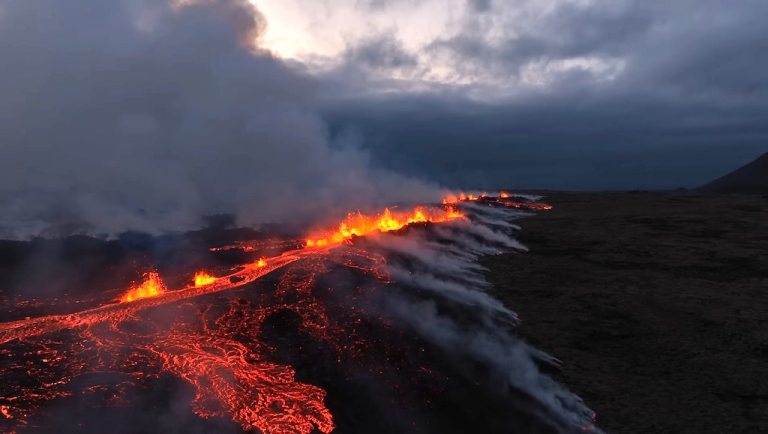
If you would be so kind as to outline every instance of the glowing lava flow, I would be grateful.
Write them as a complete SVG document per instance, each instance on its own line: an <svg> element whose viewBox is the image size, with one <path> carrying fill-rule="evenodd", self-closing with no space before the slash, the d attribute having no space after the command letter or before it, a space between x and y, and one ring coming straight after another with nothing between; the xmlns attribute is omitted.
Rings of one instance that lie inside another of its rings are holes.
<svg viewBox="0 0 768 434"><path fill-rule="evenodd" d="M190 323L180 321L160 337L147 345L147 350L153 352L162 360L163 370L174 373L195 387L195 396L192 404L194 413L204 418L229 416L245 430L257 430L265 434L309 434L316 429L323 433L330 433L334 428L333 417L324 404L326 393L322 388L296 381L294 371L291 367L268 362L244 344L231 338L232 332L243 334L251 327L258 330L266 315L256 307L246 313L240 306L235 306L226 314L216 320L216 327L210 327L203 318L202 333L194 320ZM228 322L234 322L236 330L229 330ZM205 317L205 313L192 315ZM257 317L244 320L248 316Z"/></svg>
<svg viewBox="0 0 768 434"><path fill-rule="evenodd" d="M199 287L209 285L215 282L216 278L210 275L203 271L200 271L195 274L193 279L195 287Z"/></svg>
<svg viewBox="0 0 768 434"><path fill-rule="evenodd" d="M227 290L243 286L309 255L321 254L328 250L311 251L296 250L286 252L281 255L270 259L268 264L263 258L252 264L248 264L238 271L217 279L214 283L199 287L192 286L176 290L163 292L151 297L139 298L119 303L107 305L70 314L45 316L41 317L9 322L0 324L0 345L16 339L23 339L65 329L84 327L107 321L118 322L129 318L137 312L146 309L191 298Z"/></svg>
<svg viewBox="0 0 768 434"><path fill-rule="evenodd" d="M268 260L260 259L202 286L191 286L177 290L160 291L147 297L148 291L134 291L143 287L165 288L158 274L149 274L145 282L127 292L120 302L70 314L45 316L0 324L0 343L3 354L12 360L27 354L41 354L41 367L31 370L26 363L0 368L3 376L33 375L30 381L39 382L39 387L25 386L7 396L0 396L2 415L6 420L16 420L23 427L32 410L50 400L72 396L66 387L75 378L87 372L141 370L132 375L136 378L152 377L144 372L158 357L162 362L161 370L174 373L196 387L194 411L203 417L228 415L246 430L256 429L265 434L308 434L316 429L326 434L334 428L331 413L324 406L325 391L318 387L295 381L293 368L264 361L242 344L230 337L216 334L213 327L203 326L203 332L182 322L171 323L146 336L121 330L121 324L136 322L141 311L162 306L179 309L185 305L181 301L243 286L301 259L327 253L327 248L312 251L294 250ZM65 331L76 336L72 349L57 349L62 343L49 335ZM137 362L124 354L154 354L157 358ZM73 348L96 348L96 356L87 356L93 352ZM66 370L49 372L44 366ZM41 349L29 351L28 346ZM14 369L16 373L10 374L7 369Z"/></svg>
<svg viewBox="0 0 768 434"><path fill-rule="evenodd" d="M457 194L450 194L446 196L443 200L443 205L455 205L460 202L467 201L477 201L483 198L488 197L487 193L477 194L467 194L462 192Z"/></svg>
<svg viewBox="0 0 768 434"><path fill-rule="evenodd" d="M211 283L200 286L195 283L191 286L173 291L168 291L157 273L149 273L145 282L125 293L118 304L111 304L70 314L60 315L53 315L8 322L0 324L0 344L65 329L90 326L97 323L109 321L119 321L127 318L139 311L149 308L243 286L303 258L327 253L331 248L354 236L361 236L377 231L394 231L414 223L438 223L463 218L463 214L451 206L443 209L416 208L410 213L397 213L387 209L379 215L369 216L359 213L350 213L337 230L318 234L306 240L308 249L289 250L267 261L262 258L228 275L217 278Z"/></svg>
<svg viewBox="0 0 768 434"><path fill-rule="evenodd" d="M336 230L327 231L314 234L306 240L306 246L310 248L339 244L355 236L363 236L377 231L386 232L398 230L410 224L419 223L439 223L457 219L464 217L462 213L453 207L448 207L440 209L430 209L419 207L408 213L402 213L394 212L387 208L383 213L376 215L366 215L359 212L350 214L341 222Z"/></svg>
<svg viewBox="0 0 768 434"><path fill-rule="evenodd" d="M130 302L141 299L155 297L164 293L168 290L160 277L160 275L155 271L145 274L145 280L140 284L134 286L125 293L120 299L121 302Z"/></svg>
<svg viewBox="0 0 768 434"><path fill-rule="evenodd" d="M27 361L0 367L0 374L29 379L27 384L11 385L0 399L0 417L24 427L35 408L42 407L47 401L74 396L66 387L76 378L87 373L122 372L137 380L153 378L152 369L173 373L195 387L194 412L203 418L229 416L246 430L257 430L265 434L308 434L314 431L328 433L334 429L333 417L324 404L325 391L319 387L297 381L292 367L276 364L262 358L260 344L254 339L249 346L233 338L258 329L268 314L276 309L254 306L246 313L239 304L232 321L242 321L243 315L259 317L250 327L241 327L235 334L218 323L227 317L213 320L203 319L205 311L185 317L199 318L203 325L184 319L185 315L164 315L151 318L168 318L168 324L157 325L157 320L138 315L143 311L156 308L181 309L191 304L179 302L244 286L302 259L309 264L328 257L332 248L352 237L378 231L393 231L412 223L443 222L464 217L454 207L440 209L417 208L408 214L386 210L379 215L350 214L339 226L338 231L330 231L309 239L306 248L288 250L279 255L240 266L227 275L217 277L201 271L194 275L190 286L169 291L156 271L145 274L143 281L131 287L116 302L78 312L29 318L0 324L0 352L10 361L32 354L41 355L33 369ZM308 332L321 340L329 328L321 305L310 301L316 268L310 268L306 279L294 281L291 272L275 294L288 300L282 306L298 311ZM131 327L149 327L147 334L137 333ZM62 333L71 337L63 341L59 337Z"/></svg>
<svg viewBox="0 0 768 434"><path fill-rule="evenodd" d="M540 202L516 201L513 195L506 192L500 192L497 197L491 196L487 193L475 194L457 193L459 194L450 194L443 199L443 204L449 206L454 206L462 202L474 202L492 204L509 208L523 209L535 211L545 211L553 209L552 205Z"/></svg>

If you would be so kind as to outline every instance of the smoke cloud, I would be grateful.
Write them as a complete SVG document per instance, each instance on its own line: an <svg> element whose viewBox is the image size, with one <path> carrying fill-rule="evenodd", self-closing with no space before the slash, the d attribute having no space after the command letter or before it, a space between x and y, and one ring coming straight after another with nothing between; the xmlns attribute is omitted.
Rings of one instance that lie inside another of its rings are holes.
<svg viewBox="0 0 768 434"><path fill-rule="evenodd" d="M494 379L496 386L508 386L523 392L533 398L550 414L549 418L563 432L570 432L575 427L589 428L597 432L602 432L592 425L593 413L580 398L540 371L539 364L559 366L559 360L528 345L514 334L514 328L518 323L518 316L487 292L489 285L483 275L484 268L476 262L480 256L495 254L511 250L527 250L510 235L515 227L511 222L524 214L517 211L464 204L465 209L471 217L471 221L458 221L431 228L427 234L411 233L406 237L387 234L372 237L372 242L385 252L384 256L388 258L387 270L401 291L387 291L373 304L397 320L397 324L405 324L422 337L450 352L466 355L487 365L495 374Z"/></svg>
<svg viewBox="0 0 768 434"><path fill-rule="evenodd" d="M317 110L314 81L256 45L266 23L252 4L245 0L119 0L107 2L99 0L2 0L0 4L0 170L0 238L65 234L76 232L112 234L131 229L156 233L200 226L200 216L218 213L235 213L240 224L254 224L292 217L294 221L332 209L374 206L381 202L431 198L435 191L428 185L373 168L367 155L348 143L332 143Z"/></svg>

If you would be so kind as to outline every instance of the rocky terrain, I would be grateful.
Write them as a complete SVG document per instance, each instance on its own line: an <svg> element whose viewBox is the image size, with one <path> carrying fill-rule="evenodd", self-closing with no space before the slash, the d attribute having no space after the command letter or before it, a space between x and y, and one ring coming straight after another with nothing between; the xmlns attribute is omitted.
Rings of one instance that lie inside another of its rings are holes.
<svg viewBox="0 0 768 434"><path fill-rule="evenodd" d="M752 433L768 432L768 195L708 195L685 192L666 193L632 192L628 193L547 193L547 200L555 209L523 220L520 240L530 248L530 253L489 257L483 260L498 296L522 317L521 334L530 342L563 361L562 371L552 374L581 396L596 411L599 426L612 433Z"/></svg>

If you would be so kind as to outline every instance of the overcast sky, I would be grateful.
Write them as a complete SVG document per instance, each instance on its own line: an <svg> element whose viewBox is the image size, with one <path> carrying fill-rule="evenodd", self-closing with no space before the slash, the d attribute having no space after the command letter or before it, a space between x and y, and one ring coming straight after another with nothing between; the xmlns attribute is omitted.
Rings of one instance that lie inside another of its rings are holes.
<svg viewBox="0 0 768 434"><path fill-rule="evenodd" d="M276 221L315 222L349 210L375 208L395 202L438 201L445 189L633 189L695 187L768 151L768 97L765 81L768 58L768 0L757 0L141 0L0 0L0 237L25 237L47 232L51 227L112 234L128 229L161 232L199 226L201 215L235 213L242 225Z"/></svg>
<svg viewBox="0 0 768 434"><path fill-rule="evenodd" d="M359 138L376 163L451 185L595 189L617 189L693 187L742 164L768 150L768 95L765 76L768 63L768 2L759 0L312 0L256 0L268 26L259 43L322 81L323 113L334 134Z"/></svg>

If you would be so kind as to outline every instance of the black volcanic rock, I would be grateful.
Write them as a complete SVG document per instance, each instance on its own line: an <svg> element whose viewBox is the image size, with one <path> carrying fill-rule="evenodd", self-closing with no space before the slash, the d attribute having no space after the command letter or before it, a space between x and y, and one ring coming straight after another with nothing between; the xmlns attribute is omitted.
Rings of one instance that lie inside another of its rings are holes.
<svg viewBox="0 0 768 434"><path fill-rule="evenodd" d="M768 193L768 153L765 153L754 161L734 171L699 188L698 191L713 193Z"/></svg>
<svg viewBox="0 0 768 434"><path fill-rule="evenodd" d="M483 259L494 294L520 315L519 333L538 348L563 361L562 370L554 375L578 394L597 414L598 426L613 434L680 433L686 434L767 433L768 421L768 302L765 291L768 278L768 226L764 222L768 207L768 195L717 195L678 193L548 193L545 200L554 206L552 211L521 220L518 239L530 249L528 253L490 256Z"/></svg>

